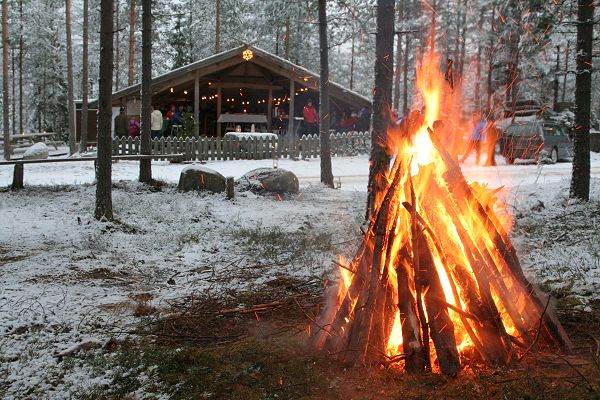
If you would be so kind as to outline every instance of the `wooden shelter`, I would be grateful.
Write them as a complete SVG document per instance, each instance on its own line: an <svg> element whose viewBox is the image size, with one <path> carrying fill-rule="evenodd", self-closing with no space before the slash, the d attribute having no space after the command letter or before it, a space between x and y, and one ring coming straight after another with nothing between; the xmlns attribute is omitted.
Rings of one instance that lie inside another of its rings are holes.
<svg viewBox="0 0 600 400"><path fill-rule="evenodd" d="M221 114L233 113L261 114L266 116L269 129L274 115L281 107L289 117L288 130L292 131L299 126L303 108L309 98L318 109L319 97L319 75L291 62L254 46L244 45L198 61L153 78L152 83L153 97L151 103L166 111L174 105L178 107L183 105L185 110L194 115L194 135L220 136L224 133L225 126L217 122ZM370 109L371 101L359 94L332 82L330 88L330 107L340 115L342 111L357 111L364 107ZM113 107L125 106L129 115L139 115L141 84L136 84L113 93ZM90 110L97 107L96 101L91 101ZM95 131L89 135L93 138Z"/></svg>

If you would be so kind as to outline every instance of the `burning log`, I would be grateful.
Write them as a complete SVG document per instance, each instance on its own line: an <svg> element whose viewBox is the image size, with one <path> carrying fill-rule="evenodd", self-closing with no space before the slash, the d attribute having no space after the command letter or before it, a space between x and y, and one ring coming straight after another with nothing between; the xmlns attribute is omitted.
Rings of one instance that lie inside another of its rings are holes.
<svg viewBox="0 0 600 400"><path fill-rule="evenodd" d="M424 310L422 291L424 281L421 277L422 270L420 264L420 256L418 235L420 235L417 219L416 208L411 213L411 237L410 235L413 259L412 260L412 264L414 273L415 291L416 301L418 313L421 325L422 337L422 344L421 357L424 362L426 370L431 370L430 352L429 343L429 327L427 323L427 317ZM408 183L409 185L410 195L412 204L416 204L416 198L411 178L409 177Z"/></svg>
<svg viewBox="0 0 600 400"><path fill-rule="evenodd" d="M409 288L409 270L410 266L407 263L408 257L399 257L400 261L397 260L397 268L398 306L402 330L403 344L403 349L405 357L405 369L409 372L420 372L424 369L429 358L429 353L423 355L423 346L420 335L420 322L416 312L416 302Z"/></svg>
<svg viewBox="0 0 600 400"><path fill-rule="evenodd" d="M456 341L454 334L454 325L451 320L446 307L441 304L437 299L443 298L444 294L427 241L423 235L418 240L418 246L416 251L419 255L422 285L425 290L424 301L427 310L429 330L434 344L439 364L440 370L444 373L451 376L455 376L458 372L460 368L460 364Z"/></svg>
<svg viewBox="0 0 600 400"><path fill-rule="evenodd" d="M463 325L476 348L483 360L493 365L501 365L506 361L507 357L505 348L497 334L497 329L484 321L491 319L486 314L482 306L480 298L477 292L476 285L462 265L457 265L450 271L450 263L446 256L440 243L433 231L419 214L414 211L413 207L408 203L404 201L403 205L411 213L415 212L419 223L427 233L434 244L437 252L442 258L442 262L448 276L452 275L455 279L457 284L453 280L449 280L452 290L453 297L459 300L457 285L461 288L461 292L465 293L464 300L467 312L458 307L445 302L445 306L460 314ZM481 340L476 335L467 318L471 319L478 323ZM438 301L443 302L440 298Z"/></svg>
<svg viewBox="0 0 600 400"><path fill-rule="evenodd" d="M479 217L486 228L493 233L493 241L498 253L511 273L525 289L526 294L536 307L537 315L543 317L547 337L558 344L565 353L572 353L572 344L553 312L543 312L545 303L541 299L533 286L525 277L514 248L510 242L508 235L497 221L492 220L472 191L461 172L457 163L439 143L434 134L430 131L431 139L446 166L447 170L443 175L450 190L456 199L470 204Z"/></svg>

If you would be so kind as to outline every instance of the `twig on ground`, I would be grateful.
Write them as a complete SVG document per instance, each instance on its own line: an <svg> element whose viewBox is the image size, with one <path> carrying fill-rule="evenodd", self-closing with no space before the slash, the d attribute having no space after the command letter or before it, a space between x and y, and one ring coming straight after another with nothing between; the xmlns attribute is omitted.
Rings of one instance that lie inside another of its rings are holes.
<svg viewBox="0 0 600 400"><path fill-rule="evenodd" d="M346 266L341 263L338 262L334 260L332 260L333 263L338 266L344 269L349 271L354 274L364 279L367 279L356 271L354 270L353 270Z"/></svg>
<svg viewBox="0 0 600 400"><path fill-rule="evenodd" d="M568 359L560 354L556 353L556 355L564 361L587 383L589 389L594 392L596 391L595 389L585 375L578 370Z"/></svg>
<svg viewBox="0 0 600 400"><path fill-rule="evenodd" d="M521 361L525 356L533 347L537 342L539 338L543 322L543 319L549 305L550 301L550 296L548 296L548 299L541 315L540 316L538 327L534 341L531 344L518 358L518 361Z"/></svg>
<svg viewBox="0 0 600 400"><path fill-rule="evenodd" d="M294 299L295 302L298 306L303 314L315 325L321 330L322 330L330 336L335 335L337 336L337 334L328 330L323 326L316 322L303 308L297 300L298 299Z"/></svg>

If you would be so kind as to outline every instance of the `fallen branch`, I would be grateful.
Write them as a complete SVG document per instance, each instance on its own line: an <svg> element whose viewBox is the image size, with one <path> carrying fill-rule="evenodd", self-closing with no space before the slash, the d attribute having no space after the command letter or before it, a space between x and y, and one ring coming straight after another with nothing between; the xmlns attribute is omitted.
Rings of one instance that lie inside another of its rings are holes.
<svg viewBox="0 0 600 400"><path fill-rule="evenodd" d="M540 318L538 326L535 337L533 341L528 348L524 351L522 355L518 357L518 361L521 361L526 355L534 346L537 342L539 338L543 323L544 319L544 315L546 312L550 302L550 295L547 300L546 304L541 315L540 314Z"/></svg>

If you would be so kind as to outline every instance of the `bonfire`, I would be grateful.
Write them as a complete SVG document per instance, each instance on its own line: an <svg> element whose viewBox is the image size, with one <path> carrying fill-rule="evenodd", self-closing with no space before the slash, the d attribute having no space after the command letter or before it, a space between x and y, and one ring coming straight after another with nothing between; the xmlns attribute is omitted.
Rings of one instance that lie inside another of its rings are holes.
<svg viewBox="0 0 600 400"><path fill-rule="evenodd" d="M321 314L313 335L316 345L348 363L355 365L401 365L407 371L416 372L434 370L454 377L465 363L485 363L491 366L507 365L523 357L537 344L545 343L570 353L572 344L549 306L549 299L537 291L526 278L508 234L512 221L498 197L499 190L492 190L477 183L467 183L458 165L456 146L452 136L460 132L460 92L439 70L440 56L431 52L423 57L417 71L417 88L424 105L422 117L413 119L402 129L390 130L385 145L392 160L385 179L385 189L377 194L376 210L360 247L351 262L339 261L341 277L339 286Z"/></svg>

